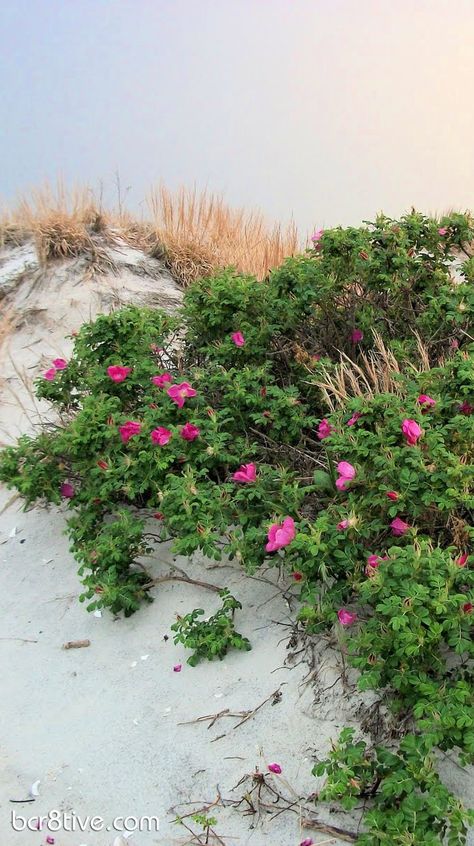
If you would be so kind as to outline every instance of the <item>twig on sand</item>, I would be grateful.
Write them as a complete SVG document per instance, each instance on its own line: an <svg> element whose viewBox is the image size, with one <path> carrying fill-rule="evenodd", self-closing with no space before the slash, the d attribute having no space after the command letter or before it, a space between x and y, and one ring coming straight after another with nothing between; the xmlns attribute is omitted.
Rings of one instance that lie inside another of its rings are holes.
<svg viewBox="0 0 474 846"><path fill-rule="evenodd" d="M183 575L178 575L168 574L170 575L155 578L146 583L142 588L146 590L158 584L170 581L178 581L207 589L219 593L222 591L222 587L216 586L216 585L199 580L192 579L185 574Z"/></svg>
<svg viewBox="0 0 474 846"><path fill-rule="evenodd" d="M329 834L341 840L348 842L356 842L358 838L357 834L338 827L325 824L316 819L310 818L303 818L300 825L304 828L310 828L317 831L321 831L323 833Z"/></svg>
<svg viewBox="0 0 474 846"><path fill-rule="evenodd" d="M89 647L91 643L89 639L70 641L63 644L62 649L66 650L84 648Z"/></svg>
<svg viewBox="0 0 474 846"><path fill-rule="evenodd" d="M217 721L223 717L229 717L240 718L238 722L231 729L235 730L256 714L267 702L272 701L272 705L277 704L281 698L281 685L257 706L253 709L241 711L232 711L229 709L225 709L215 714L205 715L189 721L178 723L178 725L189 725L209 721L208 729L214 726ZM227 735L223 734L215 738L210 742L214 742Z"/></svg>
<svg viewBox="0 0 474 846"><path fill-rule="evenodd" d="M17 641L27 643L38 643L38 639L29 639L18 637L0 637L0 641Z"/></svg>
<svg viewBox="0 0 474 846"><path fill-rule="evenodd" d="M202 846L213 846L226 846L225 841L217 833L211 825L206 826L206 830L200 833L195 832L184 820L207 814L212 809L223 805L221 794L218 789L218 794L216 800L186 814L182 815L178 814L175 806L169 809L168 813L172 813L176 815L174 822L183 826L192 836L192 840L187 840L184 846L194 844ZM200 804L198 803L185 803L188 804ZM212 840L208 839L212 836Z"/></svg>

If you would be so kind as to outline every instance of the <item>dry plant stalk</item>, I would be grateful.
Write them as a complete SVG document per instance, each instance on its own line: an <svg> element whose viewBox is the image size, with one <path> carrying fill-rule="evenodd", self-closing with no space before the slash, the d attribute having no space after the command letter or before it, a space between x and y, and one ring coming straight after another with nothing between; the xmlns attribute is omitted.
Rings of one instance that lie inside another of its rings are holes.
<svg viewBox="0 0 474 846"><path fill-rule="evenodd" d="M221 267L232 266L239 271L255 275L259 279L264 279L270 269L279 266L285 257L295 254L299 249L298 235L295 224L291 223L284 229L279 225L270 228L260 213L230 208L220 196L206 192L198 194L197 190L180 189L174 194L162 185L151 193L149 203L152 214L154 243L151 247L153 254L165 258L173 275L184 285Z"/></svg>
<svg viewBox="0 0 474 846"><path fill-rule="evenodd" d="M182 188L174 193L163 186L153 191L149 199L151 220L137 220L120 202L117 209L106 212L90 188L77 188L69 191L59 182L54 188L48 185L31 193L31 197L21 199L16 208L0 213L0 245L19 245L29 238L34 240L39 259L42 264L54 259L90 255L94 263L108 270L103 239L101 248L96 236L101 235L112 242L119 238L165 261L175 279L184 286L227 265L263 280L271 269L280 265L285 258L299 251L298 233L294 224L269 226L259 212L230 208L219 195Z"/></svg>
<svg viewBox="0 0 474 846"><path fill-rule="evenodd" d="M324 378L317 383L329 408L334 411L338 405L345 404L348 399L355 397L370 398L381 393L391 393L401 396L403 392L399 378L401 371L400 365L392 352L386 347L380 334L374 331L374 349L362 354L358 363L341 351L341 361L336 365L334 373L330 373L324 368ZM418 335L419 368L413 365L413 369L418 372L424 369L429 369L429 361L427 351Z"/></svg>

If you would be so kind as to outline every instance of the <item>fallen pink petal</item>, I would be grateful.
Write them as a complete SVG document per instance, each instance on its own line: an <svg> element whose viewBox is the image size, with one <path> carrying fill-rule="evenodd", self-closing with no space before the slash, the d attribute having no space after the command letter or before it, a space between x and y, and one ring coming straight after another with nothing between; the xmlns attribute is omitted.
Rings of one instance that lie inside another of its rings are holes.
<svg viewBox="0 0 474 846"><path fill-rule="evenodd" d="M268 770L273 773L276 774L281 774L282 772L282 767L277 763L271 763L269 764L268 765Z"/></svg>
<svg viewBox="0 0 474 846"><path fill-rule="evenodd" d="M182 668L182 664L177 664L173 666L173 672L177 673L181 672Z"/></svg>

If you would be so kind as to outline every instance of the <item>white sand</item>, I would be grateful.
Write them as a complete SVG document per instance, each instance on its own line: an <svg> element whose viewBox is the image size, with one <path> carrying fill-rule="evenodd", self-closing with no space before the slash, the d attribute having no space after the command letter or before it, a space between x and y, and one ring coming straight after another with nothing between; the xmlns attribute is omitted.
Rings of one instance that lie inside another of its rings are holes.
<svg viewBox="0 0 474 846"><path fill-rule="evenodd" d="M186 665L187 651L173 644L170 627L176 616L201 606L210 614L220 601L209 591L179 582L167 582L155 590L155 601L127 620L89 614L78 601L80 586L64 532L64 515L57 509L22 512L16 501L0 514L0 651L2 671L2 707L0 711L0 844L41 846L47 833L13 833L10 823L11 810L25 816L45 815L52 809L103 818L108 826L116 816L159 816L159 833L135 833L128 842L137 846L186 844L185 830L172 824L172 806L184 814L215 800L219 791L224 799L241 799L251 783L233 789L244 775L275 761L283 767L282 776L271 776L269 781L292 801L315 790L319 783L310 775L314 755L323 755L344 724L357 724L354 715L363 698L336 685L324 695L319 692L337 679L337 655L327 650L310 678L304 652L296 657L293 668L284 665L296 602L290 611L277 583L277 571L256 574L271 581L247 578L237 566L214 567L202 559L176 561L190 577L229 587L243 605L235 625L254 645L250 653L230 653L223 662L204 663L193 669ZM70 352L63 335L96 313L120 302L136 301L175 306L181 294L157 263L123 246L114 255L118 274L85 281L85 261L63 262L43 272L36 266L33 248L23 246L0 257L0 289L8 287L9 302L22 319L8 351L3 353L5 385L0 420L6 442L37 423L37 409L28 392L28 383L53 357ZM297 846L304 837L312 836L315 843L343 843L300 826L300 816L316 808L283 812L273 820L266 814L243 816L242 809L218 808L216 829L226 846ZM62 832L53 833L56 846L111 846L114 833ZM282 698L274 705L271 700L237 729L239 718L222 717L210 728L208 722L186 725L180 723L224 711L242 712L255 708L278 690ZM472 780L450 763L446 772L452 783L474 804ZM169 573L173 558L167 544L146 565L156 576ZM354 830L359 818L342 818L319 808L322 820ZM40 780L38 797L30 804L11 804L10 799L24 799L35 781ZM90 639L90 647L66 651L61 648L66 641ZM12 494L3 491L0 508ZM174 664L183 664L181 673L172 672Z"/></svg>

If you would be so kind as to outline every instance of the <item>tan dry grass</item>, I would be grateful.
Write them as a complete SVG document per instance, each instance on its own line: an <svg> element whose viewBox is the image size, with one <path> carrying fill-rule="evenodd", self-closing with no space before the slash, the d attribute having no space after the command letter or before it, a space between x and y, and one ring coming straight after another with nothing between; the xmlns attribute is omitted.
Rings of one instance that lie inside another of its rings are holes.
<svg viewBox="0 0 474 846"><path fill-rule="evenodd" d="M349 399L357 396L369 398L381 393L392 393L401 396L403 391L400 379L401 369L396 357L385 345L380 335L374 331L374 349L366 353L361 354L359 363L354 362L345 353L341 353L341 359L332 373L324 369L324 377L317 383L329 408L333 411L340 405L345 404ZM417 338L419 361L412 365L414 372L420 372L430 368L427 351L418 335Z"/></svg>
<svg viewBox="0 0 474 846"><path fill-rule="evenodd" d="M19 244L29 237L33 238L39 259L43 264L54 259L90 255L94 263L100 265L101 253L98 235L102 235L102 242L122 238L133 246L143 249L166 263L175 279L183 286L224 266L231 266L262 279L287 256L299 251L298 235L295 224L268 226L261 213L230 208L218 195L183 188L173 193L163 186L153 191L149 200L150 220L137 220L121 203L116 211L105 211L90 188L81 188L68 191L60 181L54 189L48 185L31 193L31 197L21 199L16 208L0 214L0 244Z"/></svg>
<svg viewBox="0 0 474 846"><path fill-rule="evenodd" d="M21 230L30 234L34 239L39 259L43 263L52 259L78 256L86 252L93 252L94 248L93 235L103 231L105 227L105 218L95 202L89 189L76 189L69 192L59 183L55 191L48 186L33 192L29 200L22 198L13 216Z"/></svg>
<svg viewBox="0 0 474 846"><path fill-rule="evenodd" d="M225 203L222 197L205 191L201 193L183 188L172 194L164 185L152 191L149 201L153 228L150 234L154 242L150 247L153 254L164 258L176 279L186 285L203 275L207 275L215 269L231 265L239 271L254 275L259 279L264 279L270 270L280 265L287 256L295 254L299 249L298 235L295 225L291 222L285 229L279 225L271 227L266 223L261 213L231 208Z"/></svg>

